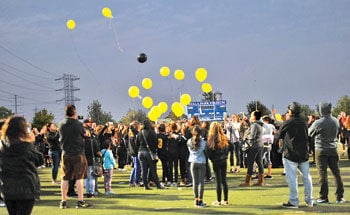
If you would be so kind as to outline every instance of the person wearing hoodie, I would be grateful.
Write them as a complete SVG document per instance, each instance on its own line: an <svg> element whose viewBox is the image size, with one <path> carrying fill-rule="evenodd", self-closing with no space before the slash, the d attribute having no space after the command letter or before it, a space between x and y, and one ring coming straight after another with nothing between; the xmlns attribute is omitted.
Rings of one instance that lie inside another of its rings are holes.
<svg viewBox="0 0 350 215"><path fill-rule="evenodd" d="M300 103L296 102L292 102L288 107L288 114L290 118L284 122L281 126L279 130L279 136L283 141L283 147L282 145L284 165L286 173L286 178L289 188L289 200L287 203L283 203L282 207L287 208L299 208L298 187L298 169L302 175L302 179L304 186L304 193L305 201L308 207L313 207L313 198L312 193L313 189L309 166L308 137L308 129L306 119L300 118L301 108Z"/></svg>
<svg viewBox="0 0 350 215"><path fill-rule="evenodd" d="M189 150L189 155L188 162L190 162L190 167L192 176L192 180L195 202L195 207L205 207L206 203L203 202L204 186L204 182L206 170L206 159L205 152L206 142L201 136L201 128L197 125L191 128L192 138L187 141L187 146Z"/></svg>
<svg viewBox="0 0 350 215"><path fill-rule="evenodd" d="M240 184L240 186L250 186L250 185L252 178L254 161L257 163L258 167L258 182L253 185L258 186L264 186L264 173L263 156L264 144L262 138L263 127L263 122L260 121L261 116L261 112L259 111L253 111L251 114L250 119L251 125L247 131L246 140L250 146L250 150L249 148L247 152L247 163L246 161L247 171L246 178L244 183Z"/></svg>
<svg viewBox="0 0 350 215"><path fill-rule="evenodd" d="M343 184L339 169L338 164L339 159L337 149L338 145L337 141L337 137L339 129L339 123L337 119L331 115L331 111L332 105L328 102L320 102L317 107L319 114L321 118L315 121L308 130L309 136L315 139L315 151L316 163L319 175L320 190L319 197L316 202L320 204L325 203L329 203L328 194L329 189L328 188L327 167L329 166L336 180L336 203L344 203L345 199L343 198L344 190Z"/></svg>

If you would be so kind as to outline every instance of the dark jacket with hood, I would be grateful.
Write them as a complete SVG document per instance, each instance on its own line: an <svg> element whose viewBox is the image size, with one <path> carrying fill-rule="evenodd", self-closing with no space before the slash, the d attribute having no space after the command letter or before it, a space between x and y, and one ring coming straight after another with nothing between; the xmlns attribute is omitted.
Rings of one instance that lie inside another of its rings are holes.
<svg viewBox="0 0 350 215"><path fill-rule="evenodd" d="M282 140L283 138L283 153L285 158L291 161L296 162L303 162L308 161L309 157L308 144L308 131L307 122L298 115L297 115L286 121L280 126L279 135Z"/></svg>
<svg viewBox="0 0 350 215"><path fill-rule="evenodd" d="M312 124L308 130L309 136L313 137L315 140L315 149L319 150L332 149L337 149L337 136L339 129L339 123L337 119L335 117L331 116L331 107L332 109L331 103L327 102L320 102L318 105L318 111L321 118L317 120Z"/></svg>
<svg viewBox="0 0 350 215"><path fill-rule="evenodd" d="M136 140L136 145L138 149L139 153L141 151L150 151L154 153L157 153L157 149L158 141L157 136L155 132L152 127L151 123L147 120L145 120L144 123L144 128L138 134ZM148 143L148 148L147 146Z"/></svg>
<svg viewBox="0 0 350 215"><path fill-rule="evenodd" d="M4 141L0 141L0 184L1 196L6 200L16 200L35 199L39 199L40 195L40 180L37 171L37 167L43 165L44 163L43 155L38 151L32 143L25 142L21 142L10 144Z"/></svg>

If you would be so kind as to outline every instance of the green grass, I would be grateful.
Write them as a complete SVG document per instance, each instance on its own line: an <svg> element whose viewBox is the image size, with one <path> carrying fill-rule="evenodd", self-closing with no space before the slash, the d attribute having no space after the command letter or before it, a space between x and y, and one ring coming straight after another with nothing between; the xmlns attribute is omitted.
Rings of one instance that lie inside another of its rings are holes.
<svg viewBox="0 0 350 215"><path fill-rule="evenodd" d="M303 202L303 189L301 179L299 176L299 198L302 203L299 209L282 209L280 205L288 200L288 188L284 176L281 176L282 168L273 168L273 180L266 180L269 186L263 187L256 187L242 188L237 186L244 180L246 169L242 169L241 173L237 174L228 173L229 195L229 206L221 207L212 206L211 202L216 201L215 183L205 184L204 200L210 206L206 208L195 208L193 205L193 194L192 189L183 187L175 188L172 187L166 190L160 190L154 189L146 192L142 187L130 188L128 185L129 173L124 173L114 172L113 183L113 189L117 194L114 196L109 196L101 195L92 199L87 199L88 202L92 204L92 207L84 209L75 209L76 198L70 198L68 201L68 208L63 210L58 207L60 199L60 187L57 185L52 185L50 177L50 168L39 169L42 187L41 200L36 202L32 214L36 215L39 214L51 215L58 214L89 214L93 215L104 214L194 214L292 214L296 213L300 214L341 213L350 213L350 203L340 204L335 204L335 185L333 177L329 171L329 198L331 204L315 206L314 208L307 208ZM345 194L345 199L350 200L350 195L348 190L350 185L350 161L341 159L340 163L342 178L344 182ZM313 194L316 199L319 189L316 168L312 166L311 170L314 188ZM99 177L99 190L103 191L103 179ZM7 214L6 208L0 208L0 214Z"/></svg>

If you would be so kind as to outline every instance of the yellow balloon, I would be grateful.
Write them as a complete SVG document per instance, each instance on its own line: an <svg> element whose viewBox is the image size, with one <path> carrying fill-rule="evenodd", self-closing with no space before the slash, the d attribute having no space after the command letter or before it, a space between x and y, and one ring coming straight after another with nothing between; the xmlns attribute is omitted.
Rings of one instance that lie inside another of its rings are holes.
<svg viewBox="0 0 350 215"><path fill-rule="evenodd" d="M111 9L107 7L104 7L102 10L103 17L104 16L107 18L112 19L113 18Z"/></svg>
<svg viewBox="0 0 350 215"><path fill-rule="evenodd" d="M203 83L202 86L202 91L206 93L208 93L212 91L212 87L211 84L207 83Z"/></svg>
<svg viewBox="0 0 350 215"><path fill-rule="evenodd" d="M182 105L178 102L174 102L172 105L172 112L173 112L175 116L180 117L182 114L183 116L184 110L184 109Z"/></svg>
<svg viewBox="0 0 350 215"><path fill-rule="evenodd" d="M68 20L66 24L68 29L71 30L73 30L74 29L76 25L74 20L70 19L71 20Z"/></svg>
<svg viewBox="0 0 350 215"><path fill-rule="evenodd" d="M147 109L152 107L153 103L153 101L151 97L147 96L143 98L142 100L142 104L146 109L147 107Z"/></svg>
<svg viewBox="0 0 350 215"><path fill-rule="evenodd" d="M160 102L158 105L159 108L161 113L164 113L168 110L168 106L166 102Z"/></svg>
<svg viewBox="0 0 350 215"><path fill-rule="evenodd" d="M276 115L275 113L275 117L277 121L282 121L282 117L281 114L277 113Z"/></svg>
<svg viewBox="0 0 350 215"><path fill-rule="evenodd" d="M170 69L169 68L164 66L165 67L161 67L160 72L161 76L165 77L169 76L170 72Z"/></svg>
<svg viewBox="0 0 350 215"><path fill-rule="evenodd" d="M189 104L191 101L191 96L188 94L182 94L180 98L180 103L185 106Z"/></svg>
<svg viewBox="0 0 350 215"><path fill-rule="evenodd" d="M198 68L196 71L195 75L197 80L200 82L203 82L207 77L207 72L205 68Z"/></svg>
<svg viewBox="0 0 350 215"><path fill-rule="evenodd" d="M183 71L181 70L176 70L174 73L174 75L175 79L179 80L183 80L185 77L185 75Z"/></svg>
<svg viewBox="0 0 350 215"><path fill-rule="evenodd" d="M142 84L143 88L147 90L152 88L152 80L149 78L144 78L142 82Z"/></svg>
<svg viewBox="0 0 350 215"><path fill-rule="evenodd" d="M128 93L131 98L135 98L139 96L139 88L136 86L131 86L128 91Z"/></svg>

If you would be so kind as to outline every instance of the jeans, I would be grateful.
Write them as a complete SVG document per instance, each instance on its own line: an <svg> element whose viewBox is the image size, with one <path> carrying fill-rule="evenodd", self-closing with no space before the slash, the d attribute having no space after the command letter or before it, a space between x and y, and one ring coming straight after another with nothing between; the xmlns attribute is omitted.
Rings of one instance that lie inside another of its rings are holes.
<svg viewBox="0 0 350 215"><path fill-rule="evenodd" d="M215 174L216 180L216 185L217 201L220 202L221 200L221 195L223 190L224 194L224 201L228 201L228 186L226 178L227 166L227 162L228 161L225 160L221 161L213 162L213 169Z"/></svg>
<svg viewBox="0 0 350 215"><path fill-rule="evenodd" d="M247 175L252 175L253 173L254 160L257 163L258 167L259 174L263 174L264 173L263 158L263 147L252 147L248 150L247 155L247 164L246 162L247 168Z"/></svg>
<svg viewBox="0 0 350 215"><path fill-rule="evenodd" d="M134 166L131 173L129 183L132 184L139 184L140 182L140 176L141 172L140 167L140 162L137 156L132 156L133 162L133 166Z"/></svg>
<svg viewBox="0 0 350 215"><path fill-rule="evenodd" d="M154 181L158 189L159 188L161 187L158 176L156 170L156 162L152 160L149 152L147 151L139 151L138 155L140 162L141 166L142 178L145 189L149 187L148 182L148 175Z"/></svg>
<svg viewBox="0 0 350 215"><path fill-rule="evenodd" d="M336 149L328 149L323 151L317 150L316 150L315 154L316 158L316 162L319 175L320 190L319 197L322 199L328 199L328 182L327 167L329 166L334 176L336 184L336 192L335 194L337 199L339 199L343 198L344 188L343 189L343 184L338 165L339 157Z"/></svg>
<svg viewBox="0 0 350 215"><path fill-rule="evenodd" d="M91 174L93 170L93 166L88 166L87 177L88 178L84 179L84 183L87 195L88 194L94 194L95 192L95 177L91 175Z"/></svg>
<svg viewBox="0 0 350 215"><path fill-rule="evenodd" d="M284 162L286 174L286 178L289 188L290 191L289 196L289 202L295 206L299 206L298 189L298 179L297 170L300 170L304 187L304 199L307 204L308 204L312 203L313 199L313 193L312 195L313 190L312 179L310 174L309 165L309 161L301 162L300 163L291 161L285 158L284 157Z"/></svg>
<svg viewBox="0 0 350 215"><path fill-rule="evenodd" d="M52 162L52 180L55 181L56 181L59 167L61 158L61 151L59 150L49 150L49 157L51 158Z"/></svg>
<svg viewBox="0 0 350 215"><path fill-rule="evenodd" d="M206 165L204 162L203 164L199 163L191 163L191 167L192 179L194 195L195 198L199 198L201 200L203 199L204 189L204 182L206 169Z"/></svg>

